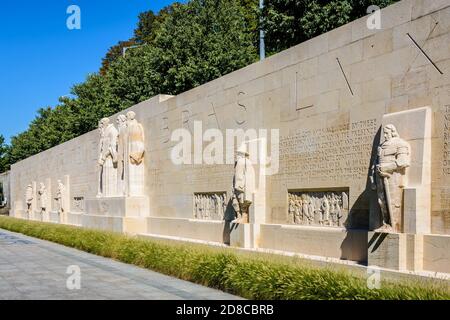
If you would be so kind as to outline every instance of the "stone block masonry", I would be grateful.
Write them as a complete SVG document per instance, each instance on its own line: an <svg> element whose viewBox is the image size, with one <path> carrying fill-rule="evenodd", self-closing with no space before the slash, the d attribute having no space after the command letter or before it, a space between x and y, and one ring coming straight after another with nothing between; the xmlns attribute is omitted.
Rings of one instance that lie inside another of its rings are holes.
<svg viewBox="0 0 450 320"><path fill-rule="evenodd" d="M449 154L450 118L450 3L446 1L403 0L382 10L382 29L368 30L365 17L271 57L176 96L160 95L100 122L100 131L94 131L13 165L9 177L11 214L19 218L36 219L152 236L166 236L222 243L252 248L270 249L349 260L397 270L450 272L450 158ZM179 148L181 143L186 143L184 150L190 150L191 164L174 162L174 148ZM246 150L240 149L239 139L230 147L226 130L235 130L248 145ZM173 139L174 132L190 133L191 141ZM207 161L215 158L219 149L219 155L232 154L231 161ZM274 171L255 159L270 159ZM258 141L254 150L249 146L251 141Z"/></svg>

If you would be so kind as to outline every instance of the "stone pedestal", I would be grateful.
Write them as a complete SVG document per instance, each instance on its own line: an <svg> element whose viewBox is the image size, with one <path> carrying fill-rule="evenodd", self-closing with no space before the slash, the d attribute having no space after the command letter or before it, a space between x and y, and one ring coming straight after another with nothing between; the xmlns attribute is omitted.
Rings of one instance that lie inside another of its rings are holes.
<svg viewBox="0 0 450 320"><path fill-rule="evenodd" d="M369 232L368 241L368 266L374 266L397 270L407 270L406 253L406 234L398 233L387 233Z"/></svg>
<svg viewBox="0 0 450 320"><path fill-rule="evenodd" d="M95 228L118 232L140 233L145 232L145 218L149 216L149 201L148 197L141 196L143 197L110 197L85 199L86 210L82 217L82 225L89 228Z"/></svg>
<svg viewBox="0 0 450 320"><path fill-rule="evenodd" d="M383 268L387 268L402 271L408 270L411 271L423 271L424 251L424 244L423 235L399 233L387 233L369 232L368 245L368 266L377 266Z"/></svg>
<svg viewBox="0 0 450 320"><path fill-rule="evenodd" d="M149 216L149 201L147 197L109 197L107 198L94 198L86 200L86 213L89 215L111 216L116 217L145 217Z"/></svg>
<svg viewBox="0 0 450 320"><path fill-rule="evenodd" d="M232 223L230 227L230 246L234 247L245 248L252 248L253 243L252 240L252 225L248 224L236 224Z"/></svg>

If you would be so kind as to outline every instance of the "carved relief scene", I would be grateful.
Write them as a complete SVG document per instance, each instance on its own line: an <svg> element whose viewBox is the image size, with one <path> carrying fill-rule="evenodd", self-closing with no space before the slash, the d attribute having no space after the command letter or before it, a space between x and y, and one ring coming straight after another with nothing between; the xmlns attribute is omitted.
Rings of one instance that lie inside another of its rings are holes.
<svg viewBox="0 0 450 320"><path fill-rule="evenodd" d="M303 225L337 227L343 227L344 223L349 211L349 195L348 191L324 191L310 192L306 191L302 192L290 192L288 194L288 224Z"/></svg>
<svg viewBox="0 0 450 320"><path fill-rule="evenodd" d="M215 193L194 193L194 218L202 220L223 220L225 212L227 205L227 192L219 192Z"/></svg>

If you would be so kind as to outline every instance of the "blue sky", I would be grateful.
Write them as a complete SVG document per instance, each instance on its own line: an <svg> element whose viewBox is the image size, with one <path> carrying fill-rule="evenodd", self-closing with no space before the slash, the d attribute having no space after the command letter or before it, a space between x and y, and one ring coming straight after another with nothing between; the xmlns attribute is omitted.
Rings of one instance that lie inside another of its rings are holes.
<svg viewBox="0 0 450 320"><path fill-rule="evenodd" d="M110 47L119 41L130 38L137 23L138 13L148 10L158 11L174 1L170 0L20 0L18 1L0 1L0 8L0 86L0 132L9 141L10 137L26 130L30 121L35 118L37 110L41 107L56 105L59 97L69 94L73 84L83 82L87 74L98 71L102 58ZM69 30L66 26L66 21L69 16L66 11L70 5L78 5L81 10L81 30Z"/></svg>

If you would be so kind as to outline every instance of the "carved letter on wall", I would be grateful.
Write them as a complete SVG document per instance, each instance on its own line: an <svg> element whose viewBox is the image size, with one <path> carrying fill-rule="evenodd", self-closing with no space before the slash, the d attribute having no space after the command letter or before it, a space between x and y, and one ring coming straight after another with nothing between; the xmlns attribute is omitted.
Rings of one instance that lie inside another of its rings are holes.
<svg viewBox="0 0 450 320"><path fill-rule="evenodd" d="M245 124L247 120L247 107L238 101L237 103L238 107L238 111L236 112L235 119L236 124L241 125ZM239 92L238 97L242 95L245 95L245 92Z"/></svg>

